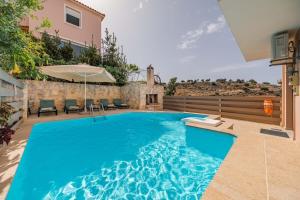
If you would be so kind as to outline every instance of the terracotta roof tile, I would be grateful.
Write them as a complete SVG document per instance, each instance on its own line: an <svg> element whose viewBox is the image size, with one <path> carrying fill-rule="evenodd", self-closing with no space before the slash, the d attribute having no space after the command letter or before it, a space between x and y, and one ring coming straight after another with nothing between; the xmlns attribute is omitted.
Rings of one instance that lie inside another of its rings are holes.
<svg viewBox="0 0 300 200"><path fill-rule="evenodd" d="M104 18L105 16L106 15L100 12L85 4L77 0L69 0L72 1L90 10L100 15Z"/></svg>

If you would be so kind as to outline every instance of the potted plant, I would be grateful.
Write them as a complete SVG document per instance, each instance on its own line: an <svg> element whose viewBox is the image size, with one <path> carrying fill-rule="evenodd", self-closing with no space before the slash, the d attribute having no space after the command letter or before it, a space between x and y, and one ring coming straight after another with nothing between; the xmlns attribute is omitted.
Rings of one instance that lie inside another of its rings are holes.
<svg viewBox="0 0 300 200"><path fill-rule="evenodd" d="M12 106L2 102L1 104L0 102L0 144L1 146L4 142L7 144L10 142L11 138L15 131L10 128L8 124L8 121L12 114L13 114L13 110L14 110Z"/></svg>

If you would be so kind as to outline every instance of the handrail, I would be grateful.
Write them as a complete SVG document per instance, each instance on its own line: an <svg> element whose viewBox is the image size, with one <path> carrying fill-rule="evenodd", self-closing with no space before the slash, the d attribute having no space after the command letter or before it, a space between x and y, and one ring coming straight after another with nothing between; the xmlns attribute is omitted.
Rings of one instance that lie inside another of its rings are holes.
<svg viewBox="0 0 300 200"><path fill-rule="evenodd" d="M7 103L12 106L13 106L14 110L14 114L9 118L8 124L14 128L18 127L14 125L19 124L19 123L23 117L28 117L26 116L27 110L27 100L23 99L24 95L23 90L24 86L23 82L17 79L16 79L4 71L0 68L0 103L3 102Z"/></svg>

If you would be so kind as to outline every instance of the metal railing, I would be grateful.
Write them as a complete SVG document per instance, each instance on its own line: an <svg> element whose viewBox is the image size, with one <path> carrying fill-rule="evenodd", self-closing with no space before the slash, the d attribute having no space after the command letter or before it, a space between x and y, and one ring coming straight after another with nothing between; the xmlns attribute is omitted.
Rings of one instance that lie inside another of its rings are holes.
<svg viewBox="0 0 300 200"><path fill-rule="evenodd" d="M281 121L281 97L233 97L205 96L194 97L190 96L164 96L163 106L165 110L171 110L189 112L209 114L220 115L221 117L228 118L250 121L271 124L280 125ZM265 98L272 99L273 103L273 116L267 116L264 112L264 102Z"/></svg>

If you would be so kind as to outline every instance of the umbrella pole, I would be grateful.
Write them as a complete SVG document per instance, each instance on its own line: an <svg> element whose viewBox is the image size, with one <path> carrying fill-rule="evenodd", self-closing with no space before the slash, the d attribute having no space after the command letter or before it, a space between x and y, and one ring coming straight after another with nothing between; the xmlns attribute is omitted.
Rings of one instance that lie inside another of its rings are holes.
<svg viewBox="0 0 300 200"><path fill-rule="evenodd" d="M86 72L85 75L85 104L84 111L87 112L86 98L86 88L87 90L86 85Z"/></svg>

